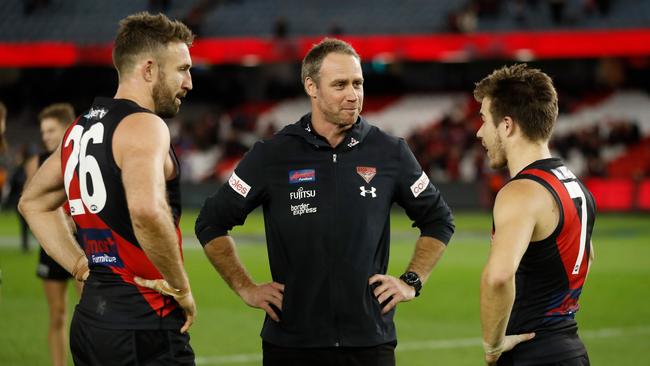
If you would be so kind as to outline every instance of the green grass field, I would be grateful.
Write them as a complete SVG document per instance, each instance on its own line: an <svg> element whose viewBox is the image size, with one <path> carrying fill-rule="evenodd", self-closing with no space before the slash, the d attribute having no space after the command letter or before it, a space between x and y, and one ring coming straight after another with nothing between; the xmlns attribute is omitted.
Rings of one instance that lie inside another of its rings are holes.
<svg viewBox="0 0 650 366"><path fill-rule="evenodd" d="M581 298L582 309L578 314L581 335L587 345L593 365L650 365L650 223L650 215L599 215L593 237L596 259ZM479 276L488 251L490 216L482 213L456 213L457 232L445 255L425 286L422 295L413 302L399 304L396 320L398 331L397 363L401 366L436 365L482 365L478 300ZM196 241L191 240L195 212L185 213L182 227L187 238L185 246L186 265L198 307L198 319L191 330L192 342L199 365L259 365L261 345L259 334L264 312L248 307L230 291L205 258ZM34 276L38 251L22 254L18 248L16 216L0 213L0 268L2 276L0 291L0 365L44 365L49 362L46 343L47 309L40 281ZM234 233L242 259L258 283L270 280L263 237L262 217L257 213L250 216L245 226ZM417 234L401 213L395 212L393 221L390 274L400 275L410 257ZM71 289L70 312L77 297Z"/></svg>

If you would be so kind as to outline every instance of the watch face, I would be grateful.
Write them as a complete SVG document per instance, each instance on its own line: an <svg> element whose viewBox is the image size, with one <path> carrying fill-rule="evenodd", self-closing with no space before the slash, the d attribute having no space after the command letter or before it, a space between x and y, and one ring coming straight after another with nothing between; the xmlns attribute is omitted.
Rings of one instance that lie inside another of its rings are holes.
<svg viewBox="0 0 650 366"><path fill-rule="evenodd" d="M420 279L417 273L409 271L405 273L400 277L407 285L412 286L415 290L415 296L417 297L419 294L422 287L422 284Z"/></svg>
<svg viewBox="0 0 650 366"><path fill-rule="evenodd" d="M404 275L404 277L405 281L409 283L409 284L417 282L419 280L418 275L412 272L409 272Z"/></svg>

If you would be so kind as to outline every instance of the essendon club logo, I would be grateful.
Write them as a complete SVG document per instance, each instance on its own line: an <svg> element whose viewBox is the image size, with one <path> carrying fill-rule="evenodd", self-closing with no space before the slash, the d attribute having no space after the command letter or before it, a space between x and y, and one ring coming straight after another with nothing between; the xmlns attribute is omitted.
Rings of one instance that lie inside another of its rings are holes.
<svg viewBox="0 0 650 366"><path fill-rule="evenodd" d="M369 184L376 174L376 168L374 167L369 167L357 166L356 169L357 173L363 178L365 182Z"/></svg>

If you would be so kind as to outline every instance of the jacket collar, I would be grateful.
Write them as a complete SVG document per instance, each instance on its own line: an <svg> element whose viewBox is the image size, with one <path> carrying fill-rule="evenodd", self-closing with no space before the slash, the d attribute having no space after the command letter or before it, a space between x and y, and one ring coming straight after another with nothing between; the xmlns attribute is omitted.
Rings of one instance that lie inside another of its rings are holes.
<svg viewBox="0 0 650 366"><path fill-rule="evenodd" d="M326 139L316 133L313 129L311 122L311 112L302 117L299 121L287 126L277 133L280 133L278 134L299 136L311 144L320 147L331 147ZM371 125L360 116L359 117L351 129L347 131L345 138L337 147L337 149L343 149L347 150L355 148L357 145L361 144L370 131Z"/></svg>

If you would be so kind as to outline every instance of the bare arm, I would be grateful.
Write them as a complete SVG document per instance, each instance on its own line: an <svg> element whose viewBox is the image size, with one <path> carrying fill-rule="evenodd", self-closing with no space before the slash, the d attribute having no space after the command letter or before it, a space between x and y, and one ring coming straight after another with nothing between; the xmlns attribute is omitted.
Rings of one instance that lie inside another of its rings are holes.
<svg viewBox="0 0 650 366"><path fill-rule="evenodd" d="M18 206L20 212L26 220L35 236L43 248L52 258L69 272L75 274L87 272L87 261L84 253L74 238L73 231L61 206L66 200L63 179L61 172L60 146L55 152L32 176L23 193Z"/></svg>
<svg viewBox="0 0 650 366"><path fill-rule="evenodd" d="M495 231L488 260L483 271L480 288L481 320L484 344L486 352L486 361L491 364L497 360L501 353L512 348L521 341L530 339L533 335L506 337L505 333L515 297L515 273L533 235L535 229L536 219L541 205L532 185L537 183L526 181L513 181L501 190L497 197L494 208L494 219Z"/></svg>
<svg viewBox="0 0 650 366"><path fill-rule="evenodd" d="M39 156L33 156L25 162L25 167L26 179L25 186L27 186L35 175L38 170L39 166L38 167L39 161ZM62 207L60 209L64 215L66 223L70 228L74 235L77 229L73 219L67 214L65 212ZM60 159L60 152L59 157Z"/></svg>
<svg viewBox="0 0 650 366"><path fill-rule="evenodd" d="M589 274L589 272L593 263L595 256L594 250L593 243L594 242L590 241L590 248L588 265L587 272L587 277Z"/></svg>
<svg viewBox="0 0 650 366"><path fill-rule="evenodd" d="M407 270L417 273L424 285L432 270L439 260L447 246L439 240L432 237L422 236L417 240L414 252ZM382 304L391 297L391 300L382 308L382 313L387 313L400 302L409 301L415 297L415 289L399 279L392 276L386 275L376 274L369 279L369 284L382 283L373 290L373 292L379 303Z"/></svg>
<svg viewBox="0 0 650 366"><path fill-rule="evenodd" d="M226 235L215 238L205 245L204 250L207 257L220 275L233 291L239 295L249 306L262 309L276 322L280 320L278 315L271 306L271 303L281 311L282 308L284 285L276 282L259 285L255 284L237 255L234 239L230 236Z"/></svg>
<svg viewBox="0 0 650 366"><path fill-rule="evenodd" d="M432 237L422 236L417 240L413 256L409 265L407 271L412 271L418 274L423 284L425 283L434 267L435 267L439 260L442 256L446 248L445 244L439 240Z"/></svg>
<svg viewBox="0 0 650 366"><path fill-rule="evenodd" d="M168 128L158 116L146 113L138 113L129 116L122 121L114 133L113 142L113 151L117 165L121 168L124 188L135 235L144 252L169 284L176 289L183 290L189 288L189 281L184 268L170 208L167 202L166 191L165 163L168 158L170 140Z"/></svg>
<svg viewBox="0 0 650 366"><path fill-rule="evenodd" d="M186 321L180 331L184 334L194 322L196 308L190 287L189 280L183 265L179 244L166 194L166 176L174 174L173 164L168 164L167 175L164 166L168 162L170 138L168 128L159 117L148 113L136 113L125 118L115 131L112 143L115 160L122 172L122 180L134 233L145 254L163 276L164 280L133 278L138 285L148 287L175 299L185 312Z"/></svg>

